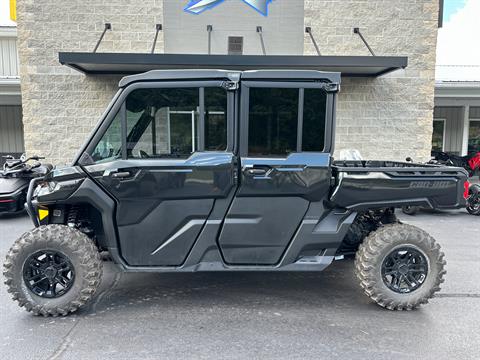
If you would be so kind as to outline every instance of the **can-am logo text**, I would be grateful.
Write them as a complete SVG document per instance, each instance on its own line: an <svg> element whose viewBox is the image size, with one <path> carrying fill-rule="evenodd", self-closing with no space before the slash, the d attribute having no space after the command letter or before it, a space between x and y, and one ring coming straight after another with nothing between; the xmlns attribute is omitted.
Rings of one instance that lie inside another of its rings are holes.
<svg viewBox="0 0 480 360"><path fill-rule="evenodd" d="M218 5L225 0L191 0L188 4L184 9L187 12L194 14L199 14L206 10L210 9ZM242 1L257 11L264 16L268 16L268 4L274 0L238 0Z"/></svg>

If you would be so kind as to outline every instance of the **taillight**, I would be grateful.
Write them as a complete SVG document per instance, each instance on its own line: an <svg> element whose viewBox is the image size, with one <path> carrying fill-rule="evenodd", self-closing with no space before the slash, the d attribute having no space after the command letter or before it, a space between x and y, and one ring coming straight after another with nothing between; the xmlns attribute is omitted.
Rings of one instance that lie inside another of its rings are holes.
<svg viewBox="0 0 480 360"><path fill-rule="evenodd" d="M467 199L469 195L469 183L470 182L466 181L464 183L464 193L463 195L465 199Z"/></svg>
<svg viewBox="0 0 480 360"><path fill-rule="evenodd" d="M15 201L14 199L2 199L4 200L0 200L0 203L11 203Z"/></svg>

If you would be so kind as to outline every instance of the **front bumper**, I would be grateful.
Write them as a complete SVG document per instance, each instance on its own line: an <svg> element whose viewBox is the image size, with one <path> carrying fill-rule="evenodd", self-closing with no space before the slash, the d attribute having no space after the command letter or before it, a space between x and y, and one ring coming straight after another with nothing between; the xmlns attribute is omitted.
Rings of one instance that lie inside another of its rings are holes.
<svg viewBox="0 0 480 360"><path fill-rule="evenodd" d="M30 181L27 193L25 207L35 227L39 227L40 223L38 211L38 207L37 205L33 203L32 199L34 190L39 182L43 180L44 178L42 177L38 177L40 178L35 178Z"/></svg>
<svg viewBox="0 0 480 360"><path fill-rule="evenodd" d="M0 194L0 213L14 213L23 210L25 198L24 190L18 191L14 193L8 194Z"/></svg>

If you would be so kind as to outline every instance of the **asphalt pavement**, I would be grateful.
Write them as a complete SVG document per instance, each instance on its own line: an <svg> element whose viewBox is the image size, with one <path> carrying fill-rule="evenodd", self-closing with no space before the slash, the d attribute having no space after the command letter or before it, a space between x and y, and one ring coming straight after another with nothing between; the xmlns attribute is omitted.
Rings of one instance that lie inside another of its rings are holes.
<svg viewBox="0 0 480 360"><path fill-rule="evenodd" d="M421 309L409 312L393 312L380 308L363 295L354 277L352 260L336 261L323 273L222 273L164 274L120 273L112 263L106 263L101 289L91 304L76 314L63 318L46 318L33 316L17 306L6 291L1 274L0 297L0 358L5 359L267 359L275 358L290 359L413 359L480 359L480 217L471 216L464 211L438 213L423 212L413 217L401 216L402 220L425 229L437 239L446 254L447 266L446 280L438 296ZM18 236L32 226L26 216L0 217L0 263L4 261L7 250Z"/></svg>

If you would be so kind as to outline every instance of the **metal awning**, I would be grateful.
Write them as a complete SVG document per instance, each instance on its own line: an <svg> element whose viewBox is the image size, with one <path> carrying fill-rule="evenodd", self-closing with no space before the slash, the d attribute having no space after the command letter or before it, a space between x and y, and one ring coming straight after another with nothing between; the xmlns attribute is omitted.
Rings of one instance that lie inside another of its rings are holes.
<svg viewBox="0 0 480 360"><path fill-rule="evenodd" d="M339 72L344 76L359 77L376 77L406 67L408 62L408 57L378 56L294 56L272 55L212 55L190 54L156 54L134 53L99 53L59 52L59 59L60 63L68 66L89 75L124 75L142 73L150 70L183 69L214 69L237 70L284 69L318 70L322 71Z"/></svg>

